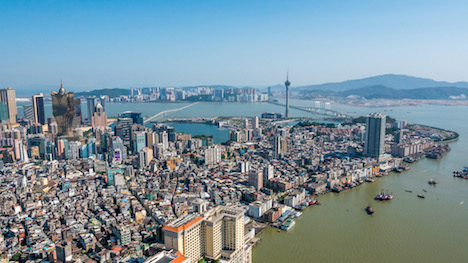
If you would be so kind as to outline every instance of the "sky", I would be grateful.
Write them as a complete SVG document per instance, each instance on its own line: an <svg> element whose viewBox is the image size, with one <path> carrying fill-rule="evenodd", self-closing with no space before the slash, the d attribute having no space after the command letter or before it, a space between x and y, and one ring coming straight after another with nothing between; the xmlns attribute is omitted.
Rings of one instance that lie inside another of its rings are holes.
<svg viewBox="0 0 468 263"><path fill-rule="evenodd" d="M468 23L468 1L435 1L431 0L353 1L314 0L306 1L277 0L265 1L166 1L60 1L56 0L28 1L0 0L0 88L8 87L25 90L56 89L62 79L64 86L79 91L99 88L155 86L228 85L261 87L283 83L288 69L292 86L341 81L390 73L401 74L454 82L468 80L468 31L466 27Z"/></svg>

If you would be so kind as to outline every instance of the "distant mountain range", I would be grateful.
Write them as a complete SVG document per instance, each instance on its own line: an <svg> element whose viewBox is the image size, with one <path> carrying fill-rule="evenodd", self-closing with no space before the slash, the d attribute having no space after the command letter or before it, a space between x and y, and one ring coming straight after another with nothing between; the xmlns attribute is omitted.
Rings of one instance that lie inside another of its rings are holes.
<svg viewBox="0 0 468 263"><path fill-rule="evenodd" d="M351 96L357 96L369 99L383 98L386 99L443 99L458 98L465 99L468 95L468 88L448 87L435 87L427 88L405 89L395 89L380 85L375 86L372 86L342 91L332 91L318 90L307 92L310 93L316 93L322 96L346 97Z"/></svg>
<svg viewBox="0 0 468 263"><path fill-rule="evenodd" d="M441 81L436 81L429 79L400 75L388 74L379 76L372 77L335 83L328 83L317 85L312 85L292 87L291 90L300 94L300 96L313 97L340 97L357 96L369 99L381 98L386 99L464 99L468 98L468 82L457 82L453 83Z"/></svg>
<svg viewBox="0 0 468 263"><path fill-rule="evenodd" d="M328 83L316 85L311 85L295 87L292 87L292 89L301 90L306 89L327 90L340 91L380 85L390 88L397 89L412 89L434 87L451 87L468 88L468 82L457 82L453 83L442 81L436 81L431 79L408 76L404 75L387 74L383 75L365 78L334 83Z"/></svg>

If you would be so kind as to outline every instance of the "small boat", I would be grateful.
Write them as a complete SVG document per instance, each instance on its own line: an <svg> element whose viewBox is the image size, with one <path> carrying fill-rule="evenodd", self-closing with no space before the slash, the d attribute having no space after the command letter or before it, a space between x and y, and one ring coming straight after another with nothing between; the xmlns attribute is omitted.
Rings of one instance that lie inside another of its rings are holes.
<svg viewBox="0 0 468 263"><path fill-rule="evenodd" d="M464 203L464 201L462 201L458 204L463 205Z"/></svg>
<svg viewBox="0 0 468 263"><path fill-rule="evenodd" d="M318 203L318 200L316 199L312 199L309 203L309 205L314 205Z"/></svg>
<svg viewBox="0 0 468 263"><path fill-rule="evenodd" d="M365 181L368 182L374 182L374 179L370 178L366 178Z"/></svg>
<svg viewBox="0 0 468 263"><path fill-rule="evenodd" d="M423 194L420 194L416 195L420 198L423 198L424 200L425 196Z"/></svg>
<svg viewBox="0 0 468 263"><path fill-rule="evenodd" d="M342 188L337 186L335 186L332 191L339 193L342 191Z"/></svg>
<svg viewBox="0 0 468 263"><path fill-rule="evenodd" d="M373 208L369 205L365 208L365 211L368 212L366 213L370 215L374 213L374 212Z"/></svg>
<svg viewBox="0 0 468 263"><path fill-rule="evenodd" d="M393 194L391 193L386 193L383 191L379 193L375 198L375 200L383 201L392 200L393 198Z"/></svg>
<svg viewBox="0 0 468 263"><path fill-rule="evenodd" d="M423 190L424 192L428 192L424 189Z"/></svg>
<svg viewBox="0 0 468 263"><path fill-rule="evenodd" d="M405 190L405 192L412 193L412 190Z"/></svg>
<svg viewBox="0 0 468 263"><path fill-rule="evenodd" d="M429 183L427 184L434 185L438 184L438 180L437 182L435 179L431 179L427 182Z"/></svg>

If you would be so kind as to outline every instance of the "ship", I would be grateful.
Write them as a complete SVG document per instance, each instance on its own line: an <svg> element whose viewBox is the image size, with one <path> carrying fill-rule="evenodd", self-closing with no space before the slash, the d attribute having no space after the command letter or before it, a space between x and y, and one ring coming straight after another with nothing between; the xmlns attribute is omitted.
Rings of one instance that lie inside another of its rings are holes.
<svg viewBox="0 0 468 263"><path fill-rule="evenodd" d="M392 200L393 198L393 194L391 193L386 193L383 191L379 193L375 198L375 200L383 201Z"/></svg>
<svg viewBox="0 0 468 263"><path fill-rule="evenodd" d="M302 212L296 211L293 216L296 218L300 217L301 215L302 217Z"/></svg>
<svg viewBox="0 0 468 263"><path fill-rule="evenodd" d="M373 208L369 205L365 208L365 211L368 212L366 213L370 215L374 213L374 212Z"/></svg>
<svg viewBox="0 0 468 263"><path fill-rule="evenodd" d="M453 172L453 176L456 177L466 179L468 179L468 167L465 167L464 170L460 171L455 171Z"/></svg>
<svg viewBox="0 0 468 263"><path fill-rule="evenodd" d="M281 229L287 231L291 229L295 224L295 221L293 219L289 219L287 220L281 225Z"/></svg>
<svg viewBox="0 0 468 263"><path fill-rule="evenodd" d="M411 168L408 166L401 166L397 168L394 168L394 171L398 173L401 173L409 170Z"/></svg>
<svg viewBox="0 0 468 263"><path fill-rule="evenodd" d="M343 188L336 186L331 190L338 193L339 193L343 190L341 189Z"/></svg>
<svg viewBox="0 0 468 263"><path fill-rule="evenodd" d="M427 182L429 183L427 184L434 185L438 184L438 180L437 182L435 179L431 179Z"/></svg>

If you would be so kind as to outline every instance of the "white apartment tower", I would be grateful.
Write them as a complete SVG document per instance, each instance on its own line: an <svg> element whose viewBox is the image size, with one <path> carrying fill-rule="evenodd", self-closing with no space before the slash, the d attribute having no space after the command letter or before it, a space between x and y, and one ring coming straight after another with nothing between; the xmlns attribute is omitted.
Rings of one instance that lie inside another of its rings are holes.
<svg viewBox="0 0 468 263"><path fill-rule="evenodd" d="M205 256L212 259L222 259L229 262L242 262L245 257L244 253L249 250L244 250L244 211L241 209L219 206L202 214L197 213L186 215L174 221L163 228L166 249L170 250L173 249L179 251L193 263L198 261L201 257Z"/></svg>

